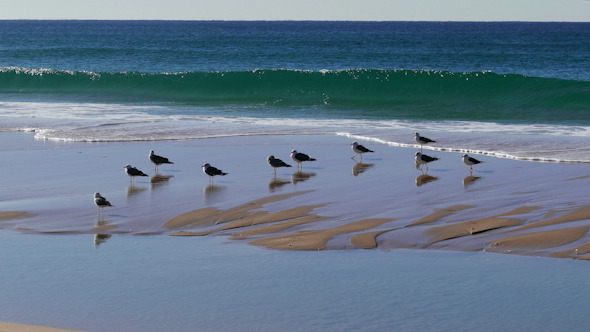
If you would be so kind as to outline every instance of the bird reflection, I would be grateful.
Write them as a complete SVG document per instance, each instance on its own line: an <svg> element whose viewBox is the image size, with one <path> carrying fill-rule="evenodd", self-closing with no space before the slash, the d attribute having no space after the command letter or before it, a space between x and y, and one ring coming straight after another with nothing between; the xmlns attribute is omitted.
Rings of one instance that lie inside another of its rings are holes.
<svg viewBox="0 0 590 332"><path fill-rule="evenodd" d="M162 186L163 184L167 184L169 182L170 178L174 177L174 175L166 175L156 174L156 175L152 177L150 181L152 189Z"/></svg>
<svg viewBox="0 0 590 332"><path fill-rule="evenodd" d="M144 187L135 185L135 183L131 182L127 189L127 197L129 197L137 194L141 192L146 190L148 188Z"/></svg>
<svg viewBox="0 0 590 332"><path fill-rule="evenodd" d="M109 225L104 219L104 215L99 215L95 224L95 230L98 233L94 235L94 244L97 249L100 244L101 244L105 242L111 237L111 233L104 233L102 232L110 229L115 227L113 225Z"/></svg>
<svg viewBox="0 0 590 332"><path fill-rule="evenodd" d="M287 184L291 183L292 182L288 180L275 177L268 183L269 192L273 193L274 192L278 189Z"/></svg>
<svg viewBox="0 0 590 332"><path fill-rule="evenodd" d="M225 186L222 186L214 184L210 184L206 186L205 186L203 190L204 197L207 204L213 203L221 200L221 199L223 192L226 188Z"/></svg>
<svg viewBox="0 0 590 332"><path fill-rule="evenodd" d="M354 165L352 169L352 173L355 177L364 172L370 168L374 166L374 164L367 164L359 162Z"/></svg>
<svg viewBox="0 0 590 332"><path fill-rule="evenodd" d="M462 182L464 187L468 186L474 183L480 179L482 178L479 176L473 176L471 173L470 175L464 178Z"/></svg>
<svg viewBox="0 0 590 332"><path fill-rule="evenodd" d="M111 236L111 234L95 234L94 237L94 244L96 248L98 248L100 244L101 244L107 241Z"/></svg>
<svg viewBox="0 0 590 332"><path fill-rule="evenodd" d="M416 178L415 182L417 187L421 186L428 183L438 180L438 177L436 177L426 174L422 174Z"/></svg>
<svg viewBox="0 0 590 332"><path fill-rule="evenodd" d="M316 173L314 172L307 172L299 171L292 174L291 181L294 185L300 182L306 181L310 179L311 178L316 176Z"/></svg>

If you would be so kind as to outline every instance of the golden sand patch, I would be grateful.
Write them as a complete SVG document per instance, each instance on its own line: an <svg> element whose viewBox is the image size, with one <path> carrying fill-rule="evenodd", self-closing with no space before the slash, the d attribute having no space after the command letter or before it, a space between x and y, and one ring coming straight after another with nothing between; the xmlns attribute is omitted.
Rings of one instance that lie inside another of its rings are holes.
<svg viewBox="0 0 590 332"><path fill-rule="evenodd" d="M432 223L457 212L475 207L474 205L456 205L445 208L436 210L432 213L413 222L407 226L412 226L421 224Z"/></svg>
<svg viewBox="0 0 590 332"><path fill-rule="evenodd" d="M325 220L331 218L322 216L312 215L307 216L272 224L254 228L246 229L232 235L232 239L245 239L253 236L264 235L268 234L277 233L296 226L315 222Z"/></svg>
<svg viewBox="0 0 590 332"><path fill-rule="evenodd" d="M271 223L304 217L309 215L314 209L324 206L326 204L319 205L303 206L272 213L253 213L243 218L229 223L219 229L220 230L234 229L262 224Z"/></svg>
<svg viewBox="0 0 590 332"><path fill-rule="evenodd" d="M26 212L14 211L0 211L0 221L15 219L25 218L37 216L35 214L31 214Z"/></svg>
<svg viewBox="0 0 590 332"><path fill-rule="evenodd" d="M65 329L55 328L39 326L20 324L12 323L0 322L0 331L5 332L61 332L74 331L76 330L71 330Z"/></svg>
<svg viewBox="0 0 590 332"><path fill-rule="evenodd" d="M483 232L495 229L520 225L523 223L523 220L515 218L508 218L493 216L490 217L447 225L437 227L433 227L426 230L425 234L431 236L428 243L429 245L437 242Z"/></svg>
<svg viewBox="0 0 590 332"><path fill-rule="evenodd" d="M191 228L203 227L226 223L232 221L239 220L252 215L252 210L260 209L265 205L308 193L311 191L306 191L302 192L292 193L287 194L277 195L267 197L249 202L239 206L226 210L222 210L211 207L194 210L175 217L165 222L163 226L168 229ZM259 216L268 213L263 211L255 214Z"/></svg>
<svg viewBox="0 0 590 332"><path fill-rule="evenodd" d="M566 215L547 220L542 221L529 224L522 226L516 230L525 230L533 228L548 226L567 222L584 220L589 219L590 221L590 205L586 205Z"/></svg>
<svg viewBox="0 0 590 332"><path fill-rule="evenodd" d="M377 248L377 242L376 240L378 236L384 233L391 231L392 230L378 230L380 231L375 231L364 233L359 234L351 238L351 243L360 248L361 249L373 249Z"/></svg>
<svg viewBox="0 0 590 332"><path fill-rule="evenodd" d="M585 237L590 227L588 226L581 226L572 228L553 230L517 235L497 240L491 243L491 248L487 251L514 250L531 250L553 248L577 241Z"/></svg>
<svg viewBox="0 0 590 332"><path fill-rule="evenodd" d="M375 219L367 219L354 222L333 228L318 230L301 231L294 233L261 239L254 240L248 243L255 245L273 249L288 250L324 250L328 241L330 241L334 236L349 233L364 231L394 220L389 218L377 218Z"/></svg>

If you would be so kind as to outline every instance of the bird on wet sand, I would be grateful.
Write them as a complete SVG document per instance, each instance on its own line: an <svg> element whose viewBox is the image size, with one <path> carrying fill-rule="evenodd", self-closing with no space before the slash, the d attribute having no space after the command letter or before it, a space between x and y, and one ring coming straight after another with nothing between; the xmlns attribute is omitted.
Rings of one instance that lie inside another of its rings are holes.
<svg viewBox="0 0 590 332"><path fill-rule="evenodd" d="M426 165L426 166L428 170L428 163L438 160L439 158L423 154L419 152L416 152L415 156L415 160L416 164L422 165Z"/></svg>
<svg viewBox="0 0 590 332"><path fill-rule="evenodd" d="M95 204L98 208L98 213L100 214L105 207L112 207L113 205L104 197L99 193L97 191L94 195L94 202Z"/></svg>
<svg viewBox="0 0 590 332"><path fill-rule="evenodd" d="M133 183L134 178L138 176L145 177L149 176L143 172L135 167L130 166L132 165L126 164L128 165L124 166L126 174L129 175L131 183L132 181Z"/></svg>
<svg viewBox="0 0 590 332"><path fill-rule="evenodd" d="M358 155L360 155L361 156L361 160L362 162L362 157L363 154L368 152L373 153L374 151L367 148L362 145L358 144L358 142L354 141L356 142L351 143L352 149L356 154L352 157L350 158L353 159Z"/></svg>
<svg viewBox="0 0 590 332"><path fill-rule="evenodd" d="M272 155L270 155L267 160L268 164L273 168L276 176L276 169L282 167L293 167L280 159L278 158L276 158Z"/></svg>
<svg viewBox="0 0 590 332"><path fill-rule="evenodd" d="M292 150L291 155L290 155L293 161L297 163L298 163L298 168L302 168L302 163L306 161L316 161L316 159L315 158L311 158L309 155L302 153L295 151L297 150Z"/></svg>
<svg viewBox="0 0 590 332"><path fill-rule="evenodd" d="M212 166L208 163L205 163L207 164L202 165L203 172L207 175L209 176L209 179L212 183L214 175L215 176L224 176L228 174L229 173L224 172L217 168Z"/></svg>
<svg viewBox="0 0 590 332"><path fill-rule="evenodd" d="M156 173L158 170L158 166L162 164L174 164L173 162L169 161L169 159L155 154L153 150L150 150L149 158L151 162L155 164L156 165L155 167Z"/></svg>
<svg viewBox="0 0 590 332"><path fill-rule="evenodd" d="M433 143L431 142L436 142L436 141L426 137L422 136L417 132L415 134L415 141L421 145L421 151L422 153L422 148L424 144Z"/></svg>
<svg viewBox="0 0 590 332"><path fill-rule="evenodd" d="M462 157L462 162L469 166L471 171L473 170L473 165L476 165L481 163L483 162L479 160L469 156L466 154L465 153Z"/></svg>

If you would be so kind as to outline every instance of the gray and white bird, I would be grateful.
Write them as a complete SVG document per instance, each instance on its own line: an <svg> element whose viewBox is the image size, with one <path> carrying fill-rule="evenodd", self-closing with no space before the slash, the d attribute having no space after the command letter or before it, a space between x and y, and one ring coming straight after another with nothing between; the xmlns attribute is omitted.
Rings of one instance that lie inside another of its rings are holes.
<svg viewBox="0 0 590 332"><path fill-rule="evenodd" d="M282 167L293 167L280 159L276 158L272 155L270 155L267 160L268 164L273 168L276 175L276 169Z"/></svg>
<svg viewBox="0 0 590 332"><path fill-rule="evenodd" d="M133 179L138 176L147 177L148 175L143 172L135 167L130 166L132 165L127 164L124 168L127 175L129 175L131 183L132 181L133 183Z"/></svg>
<svg viewBox="0 0 590 332"><path fill-rule="evenodd" d="M354 141L356 142L351 143L352 149L356 154L352 157L350 158L353 159L358 155L360 155L361 156L361 160L362 162L362 154L366 153L368 152L373 153L374 151L367 148L362 145L358 144L358 142Z"/></svg>
<svg viewBox="0 0 590 332"><path fill-rule="evenodd" d="M428 168L427 164L434 161L438 160L439 158L423 154L419 152L416 152L415 156L415 160L416 164L422 165L426 165L427 169Z"/></svg>
<svg viewBox="0 0 590 332"><path fill-rule="evenodd" d="M311 158L309 155L302 153L295 151L297 150L292 150L291 155L290 155L293 161L297 163L298 163L298 168L301 167L302 167L302 162L309 161L316 161L316 159L315 158Z"/></svg>
<svg viewBox="0 0 590 332"><path fill-rule="evenodd" d="M94 202L95 204L98 208L99 214L101 213L103 208L107 207L111 207L113 206L107 199L103 197L100 193L96 192L94 195Z"/></svg>
<svg viewBox="0 0 590 332"><path fill-rule="evenodd" d="M472 170L474 165L482 163L483 162L472 157L470 157L466 154L465 153L462 157L462 162L469 166L470 166L470 170Z"/></svg>
<svg viewBox="0 0 590 332"><path fill-rule="evenodd" d="M209 176L210 181L212 181L214 176L219 176L217 175L224 176L228 174L229 173L224 172L217 168L212 166L208 163L205 164L201 166L205 174Z"/></svg>
<svg viewBox="0 0 590 332"><path fill-rule="evenodd" d="M433 143L431 142L436 142L436 141L426 137L422 136L417 132L415 134L415 138L416 142L420 144L421 146L421 151L424 144Z"/></svg>
<svg viewBox="0 0 590 332"><path fill-rule="evenodd" d="M155 167L156 173L159 165L164 164L174 164L173 162L169 161L169 159L155 154L153 150L150 150L149 157L150 161L156 165Z"/></svg>

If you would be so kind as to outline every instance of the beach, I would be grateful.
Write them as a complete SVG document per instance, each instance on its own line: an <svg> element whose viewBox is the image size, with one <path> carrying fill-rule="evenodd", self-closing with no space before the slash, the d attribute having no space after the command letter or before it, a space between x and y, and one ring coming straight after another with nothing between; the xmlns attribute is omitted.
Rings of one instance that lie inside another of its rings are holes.
<svg viewBox="0 0 590 332"><path fill-rule="evenodd" d="M342 331L491 330L585 331L590 322L584 310L590 303L586 285L590 255L588 185L590 181L590 118L589 23L557 22L153 21L7 20L0 23L0 175L0 294L0 330L169 331ZM289 156L294 149L316 159L298 166ZM150 150L173 161L155 168L148 158ZM210 179L201 168L206 162L228 174ZM266 161L270 154L293 166L273 170ZM416 151L439 159L427 165L415 165ZM353 140L375 151L353 158ZM124 165L134 166L148 175L130 180ZM482 161L471 169L461 161L465 153ZM421 147L413 138L417 132L436 141ZM99 209L93 198L98 192L113 205Z"/></svg>
<svg viewBox="0 0 590 332"><path fill-rule="evenodd" d="M270 263L291 276L290 264L307 266L302 271L316 271L301 260L325 260L324 282L309 276L318 287L351 261L362 260L362 252L380 252L365 264L376 265L409 264L419 274L430 269L423 266L443 259L442 252L476 255L441 260L462 274L462 263L473 259L505 264L535 264L544 270L553 263L504 259L502 255L546 257L556 263L560 258L589 259L588 222L590 211L585 193L590 178L586 164L528 162L473 155L484 162L474 167L473 173L461 160L461 154L423 149L425 153L441 158L422 170L415 168L414 155L419 148L398 148L372 142L359 142L375 151L353 161L349 137L326 135L247 136L178 141L95 143L36 141L31 133L0 133L5 187L0 205L0 228L6 243L13 243L5 266L21 277L4 274L10 281L26 276L23 280L55 284L56 290L73 297L50 309L43 309L20 297L29 294L45 304L53 295L50 289L40 293L15 287L15 304L0 320L69 329L98 330L107 325L110 330L151 330L163 324L182 330L204 322L181 319L174 325L169 318L149 318L151 328L137 321L138 310L156 310L155 298L167 304L174 300L191 308L195 303L181 294L187 283L171 275L213 274L222 283L244 273L269 273ZM265 310L257 280L251 287L231 291L257 300L235 318ZM108 323L98 317L88 320L83 313L105 301L127 314L110 318ZM144 271L154 276L136 276L142 283L124 282L125 290L110 291L100 300L102 291L121 283L124 274L135 275ZM150 150L169 158L174 164L160 166L158 175L147 158ZM229 173L210 182L199 166L207 162ZM293 148L318 160L304 163L300 172L288 156ZM98 191L114 204L100 215L91 197ZM273 171L265 159L271 154L294 166ZM150 175L130 181L123 168L128 163ZM220 325L221 317L208 322L207 327L238 331L238 321ZM286 327L271 319L246 325L263 330ZM367 325L376 328L392 326L380 310L370 309L380 322ZM292 312L291 323L311 313L300 308ZM138 297L130 305L113 293L118 292ZM231 295L217 284L208 296ZM223 310L229 303L210 300L213 306L206 310ZM406 328L432 325L408 319ZM332 295L343 285L338 281L326 289ZM297 291L296 281L287 281L286 292ZM87 270L93 282L77 284ZM313 256L294 256L288 252L314 252ZM510 278L513 272L506 272L494 282ZM204 292L195 283L187 292ZM225 267L222 273L210 270L219 264ZM281 313L289 306L273 302ZM564 309L560 301L546 305ZM28 268L20 267L22 261L32 261ZM572 268L586 270L581 261ZM63 272L54 271L51 265L62 266ZM140 305L144 296L155 297ZM141 309L150 302L154 309ZM340 326L330 319L331 327ZM477 292L477 285L468 292Z"/></svg>
<svg viewBox="0 0 590 332"><path fill-rule="evenodd" d="M414 163L415 148L399 148L382 145L370 146L377 152L356 156L354 161L348 138L337 136L256 136L168 142L114 143L57 143L35 140L27 133L2 133L5 174L7 181L1 213L2 229L41 234L94 234L204 236L221 236L228 239L272 249L291 250L390 249L400 248L490 252L581 259L589 259L588 220L590 216L590 206L584 194L590 178L586 164L523 162L483 156L477 156L483 163L475 166L473 172L461 162L461 154L424 150L425 154L435 155L440 159L420 169ZM170 158L175 164L161 166L157 175L146 154L152 149ZM92 199L93 192L100 192L115 205L98 215ZM303 163L301 170L289 157L291 149L298 149L318 160ZM210 180L199 167L208 162L230 174ZM271 153L294 167L277 169L276 177L266 159ZM130 180L122 168L126 163L137 167L150 175Z"/></svg>

